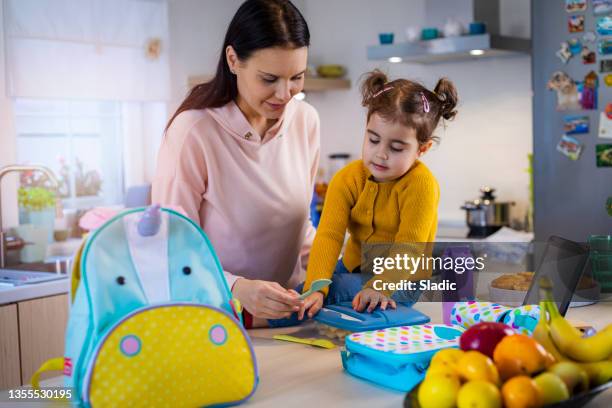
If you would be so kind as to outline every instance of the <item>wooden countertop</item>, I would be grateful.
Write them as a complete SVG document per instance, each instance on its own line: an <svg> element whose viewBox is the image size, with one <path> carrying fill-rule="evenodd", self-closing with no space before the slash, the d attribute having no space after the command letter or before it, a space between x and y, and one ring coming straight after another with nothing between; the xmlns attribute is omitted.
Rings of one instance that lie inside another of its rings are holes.
<svg viewBox="0 0 612 408"><path fill-rule="evenodd" d="M403 393L384 388L348 375L343 371L338 349L329 350L303 345L273 340L271 336L281 333L287 333L303 337L315 336L316 332L312 324L307 324L296 328L250 330L259 369L260 381L256 394L243 406L256 407L268 407L285 406L314 408L322 403L336 407L401 407L404 397ZM600 329L612 319L612 303L600 303L595 305L569 309L568 317L573 320L585 321ZM419 303L415 308L429 315L434 323L441 323L441 303ZM587 407L602 408L612 406L612 390L608 390L590 403ZM24 407L22 402L8 403L7 391L0 392L0 406ZM43 386L60 386L62 382L61 376L43 382ZM28 403L28 407L52 406L50 402L36 404Z"/></svg>

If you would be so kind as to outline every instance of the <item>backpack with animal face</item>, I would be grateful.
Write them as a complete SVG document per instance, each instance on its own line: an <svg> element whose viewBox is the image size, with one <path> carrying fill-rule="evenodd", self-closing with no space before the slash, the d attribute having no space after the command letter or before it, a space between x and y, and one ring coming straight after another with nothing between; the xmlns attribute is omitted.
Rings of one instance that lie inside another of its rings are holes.
<svg viewBox="0 0 612 408"><path fill-rule="evenodd" d="M255 357L249 338L241 324L238 301L233 299L212 246L202 230L189 219L174 211L153 206L149 208L126 211L113 218L91 234L84 246L80 263L81 279L75 294L68 324L63 365L66 386L73 389L75 401L86 406L199 406L239 404L254 394L258 379Z"/></svg>

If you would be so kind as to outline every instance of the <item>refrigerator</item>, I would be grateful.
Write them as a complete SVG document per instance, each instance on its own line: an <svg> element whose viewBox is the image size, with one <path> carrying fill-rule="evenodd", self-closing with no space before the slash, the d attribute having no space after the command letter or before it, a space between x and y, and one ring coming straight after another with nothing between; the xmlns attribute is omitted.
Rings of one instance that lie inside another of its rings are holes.
<svg viewBox="0 0 612 408"><path fill-rule="evenodd" d="M533 137L534 229L536 241L545 241L552 235L585 243L590 235L612 235L612 220L608 200L612 200L612 166L608 159L612 159L612 133L605 127L610 125L609 116L605 114L606 105L612 103L612 87L605 84L606 76L611 74L612 54L603 55L598 48L609 52L609 43L600 43L612 38L604 29L612 15L612 10L596 16L595 12L612 6L612 1L584 0L533 0L532 5L532 70L533 92ZM600 134L599 126L604 125L604 132Z"/></svg>

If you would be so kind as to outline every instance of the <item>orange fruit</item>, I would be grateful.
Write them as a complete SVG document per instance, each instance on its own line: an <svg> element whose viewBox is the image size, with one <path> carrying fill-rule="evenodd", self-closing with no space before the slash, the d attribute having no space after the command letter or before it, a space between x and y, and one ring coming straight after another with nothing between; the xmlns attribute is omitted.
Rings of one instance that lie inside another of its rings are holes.
<svg viewBox="0 0 612 408"><path fill-rule="evenodd" d="M493 358L502 379L505 380L518 375L529 375L540 372L555 362L554 358L545 348L532 338L528 336L519 334L514 334L503 338L498 344L494 351Z"/></svg>
<svg viewBox="0 0 612 408"><path fill-rule="evenodd" d="M538 387L534 381L529 376L520 375L512 378L503 385L501 389L502 398L505 408L537 408L543 406Z"/></svg>
<svg viewBox="0 0 612 408"><path fill-rule="evenodd" d="M467 381L480 380L489 382L495 385L499 385L499 376L497 368L491 359L485 355L477 351L472 350L464 353L457 363L456 370L459 374L462 380Z"/></svg>

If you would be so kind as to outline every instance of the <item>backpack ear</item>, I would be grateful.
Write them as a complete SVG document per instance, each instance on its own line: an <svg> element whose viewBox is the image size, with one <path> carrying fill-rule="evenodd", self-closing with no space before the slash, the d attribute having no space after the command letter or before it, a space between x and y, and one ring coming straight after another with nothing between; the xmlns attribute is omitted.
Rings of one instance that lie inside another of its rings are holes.
<svg viewBox="0 0 612 408"><path fill-rule="evenodd" d="M171 210L166 209L162 210L169 215L168 256L171 298L175 301L187 301L206 304L220 308L231 314L232 310L230 305L231 293L225 280L221 266L210 242L200 227L184 216Z"/></svg>

